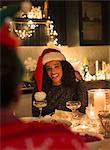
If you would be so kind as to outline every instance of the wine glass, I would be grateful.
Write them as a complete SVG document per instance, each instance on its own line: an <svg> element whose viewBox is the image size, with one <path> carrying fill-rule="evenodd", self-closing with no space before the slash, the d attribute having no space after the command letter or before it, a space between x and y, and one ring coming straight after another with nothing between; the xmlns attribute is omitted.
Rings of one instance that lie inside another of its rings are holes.
<svg viewBox="0 0 110 150"><path fill-rule="evenodd" d="M77 118L78 117L78 113L75 111L81 106L81 102L79 101L69 101L67 102L66 103L66 107L72 110L72 112L73 118Z"/></svg>
<svg viewBox="0 0 110 150"><path fill-rule="evenodd" d="M39 109L40 110L39 117L43 116L42 115L42 108L46 107L47 105L47 100L43 100L41 101L35 100L34 102L33 100L33 105Z"/></svg>

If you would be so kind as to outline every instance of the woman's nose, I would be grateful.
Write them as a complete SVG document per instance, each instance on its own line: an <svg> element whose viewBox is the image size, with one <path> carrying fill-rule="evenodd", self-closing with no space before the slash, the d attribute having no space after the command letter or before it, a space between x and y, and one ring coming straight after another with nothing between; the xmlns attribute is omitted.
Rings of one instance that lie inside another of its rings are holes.
<svg viewBox="0 0 110 150"><path fill-rule="evenodd" d="M51 73L54 74L56 72L54 67L53 69L52 67Z"/></svg>

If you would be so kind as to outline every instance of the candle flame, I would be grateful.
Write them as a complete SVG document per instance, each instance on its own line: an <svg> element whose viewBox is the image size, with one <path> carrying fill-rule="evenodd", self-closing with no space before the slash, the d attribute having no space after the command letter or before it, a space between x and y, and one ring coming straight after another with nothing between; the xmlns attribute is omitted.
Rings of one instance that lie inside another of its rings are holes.
<svg viewBox="0 0 110 150"><path fill-rule="evenodd" d="M100 89L94 94L98 96L103 96L104 94L104 92Z"/></svg>
<svg viewBox="0 0 110 150"><path fill-rule="evenodd" d="M82 129L86 129L87 127L86 121L83 121L81 127Z"/></svg>

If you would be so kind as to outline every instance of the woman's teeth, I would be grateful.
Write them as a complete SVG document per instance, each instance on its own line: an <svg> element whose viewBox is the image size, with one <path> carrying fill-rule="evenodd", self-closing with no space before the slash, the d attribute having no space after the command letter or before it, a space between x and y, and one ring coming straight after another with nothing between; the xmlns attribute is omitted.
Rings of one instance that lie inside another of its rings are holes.
<svg viewBox="0 0 110 150"><path fill-rule="evenodd" d="M52 78L54 78L58 77L58 74L54 74L56 75L52 75Z"/></svg>

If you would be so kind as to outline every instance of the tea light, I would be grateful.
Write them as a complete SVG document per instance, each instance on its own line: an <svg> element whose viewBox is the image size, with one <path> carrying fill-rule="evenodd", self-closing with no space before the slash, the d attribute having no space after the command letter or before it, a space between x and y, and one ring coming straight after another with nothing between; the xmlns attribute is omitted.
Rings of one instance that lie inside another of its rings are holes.
<svg viewBox="0 0 110 150"><path fill-rule="evenodd" d="M101 110L105 110L104 109L105 104L106 96L104 92L105 91L103 91L100 89L96 91L94 95L94 109L96 114L99 114L97 113Z"/></svg>
<svg viewBox="0 0 110 150"><path fill-rule="evenodd" d="M83 130L87 129L87 125L86 121L83 121L81 125L81 129L85 129Z"/></svg>

